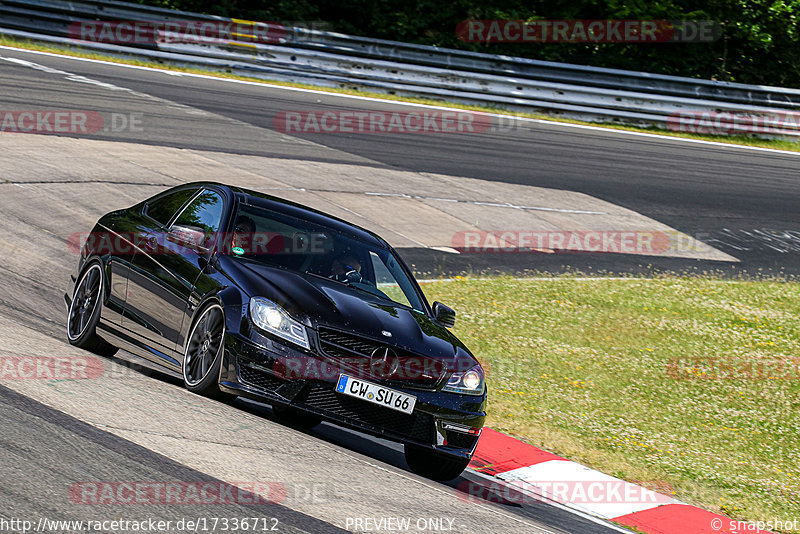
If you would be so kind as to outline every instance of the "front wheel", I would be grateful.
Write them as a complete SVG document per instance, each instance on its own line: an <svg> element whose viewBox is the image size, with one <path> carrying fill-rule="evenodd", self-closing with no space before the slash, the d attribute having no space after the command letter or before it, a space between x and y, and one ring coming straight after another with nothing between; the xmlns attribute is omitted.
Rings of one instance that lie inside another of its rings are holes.
<svg viewBox="0 0 800 534"><path fill-rule="evenodd" d="M404 444L406 461L412 472L430 479L443 482L452 480L460 475L468 465L470 461L469 459L457 458L442 454L436 451L409 444Z"/></svg>
<svg viewBox="0 0 800 534"><path fill-rule="evenodd" d="M119 349L111 345L97 335L96 328L100 318L104 286L104 276L101 264L95 261L86 268L75 287L68 312L67 323L67 335L69 343L78 347L103 356L113 356Z"/></svg>
<svg viewBox="0 0 800 534"><path fill-rule="evenodd" d="M185 386L188 390L205 396L218 397L223 397L218 385L223 352L224 348L225 322L223 310L219 304L211 304L202 310L191 328L186 344L182 367L182 372Z"/></svg>

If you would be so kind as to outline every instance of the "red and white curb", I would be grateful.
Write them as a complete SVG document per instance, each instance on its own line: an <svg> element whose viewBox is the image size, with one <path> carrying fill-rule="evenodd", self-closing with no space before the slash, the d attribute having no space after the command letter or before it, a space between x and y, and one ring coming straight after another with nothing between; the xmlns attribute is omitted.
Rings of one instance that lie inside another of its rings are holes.
<svg viewBox="0 0 800 534"><path fill-rule="evenodd" d="M490 482L473 483L462 489L469 497L499 502L520 503L526 500L558 503L573 511L631 527L648 534L705 534L770 533L720 515L684 503L674 498L619 479L539 449L502 433L485 427L469 468L503 482L495 485Z"/></svg>

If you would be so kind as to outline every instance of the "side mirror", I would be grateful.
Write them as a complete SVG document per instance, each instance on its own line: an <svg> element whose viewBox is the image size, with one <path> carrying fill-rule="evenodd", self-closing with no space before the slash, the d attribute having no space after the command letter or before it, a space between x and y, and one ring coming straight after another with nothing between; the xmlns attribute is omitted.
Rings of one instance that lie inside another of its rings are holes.
<svg viewBox="0 0 800 534"><path fill-rule="evenodd" d="M174 243L186 245L197 246L202 245L205 240L205 233L201 228L189 226L174 225L169 228L166 234L166 239Z"/></svg>
<svg viewBox="0 0 800 534"><path fill-rule="evenodd" d="M436 320L441 324L447 328L452 328L454 325L456 316L456 312L452 309L440 302L436 301L433 305L432 309Z"/></svg>

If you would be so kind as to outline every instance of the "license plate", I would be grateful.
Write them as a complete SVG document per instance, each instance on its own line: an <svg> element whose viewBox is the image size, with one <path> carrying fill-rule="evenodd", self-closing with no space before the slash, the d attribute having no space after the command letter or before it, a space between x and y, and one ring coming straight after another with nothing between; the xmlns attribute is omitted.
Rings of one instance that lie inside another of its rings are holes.
<svg viewBox="0 0 800 534"><path fill-rule="evenodd" d="M346 395L354 397L382 406L408 414L412 414L416 401L416 397L388 388L369 382L342 374L341 373L336 388L336 392Z"/></svg>

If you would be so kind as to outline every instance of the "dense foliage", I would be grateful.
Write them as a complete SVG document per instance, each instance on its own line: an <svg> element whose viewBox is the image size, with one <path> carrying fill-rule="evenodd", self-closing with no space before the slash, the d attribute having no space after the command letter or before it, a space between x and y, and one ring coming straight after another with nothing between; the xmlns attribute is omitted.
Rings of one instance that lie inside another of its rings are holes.
<svg viewBox="0 0 800 534"><path fill-rule="evenodd" d="M336 31L365 36L555 61L748 83L800 87L800 0L713 0L702 2L683 0L593 0L497 0L490 2L471 0L422 0L415 2L404 0L216 0L139 0L145 3L186 10L254 20L301 21L323 21ZM548 43L466 43L456 36L456 25L466 19L535 19L690 20L711 20L721 24L722 36L717 41L708 43L652 43L644 44Z"/></svg>

